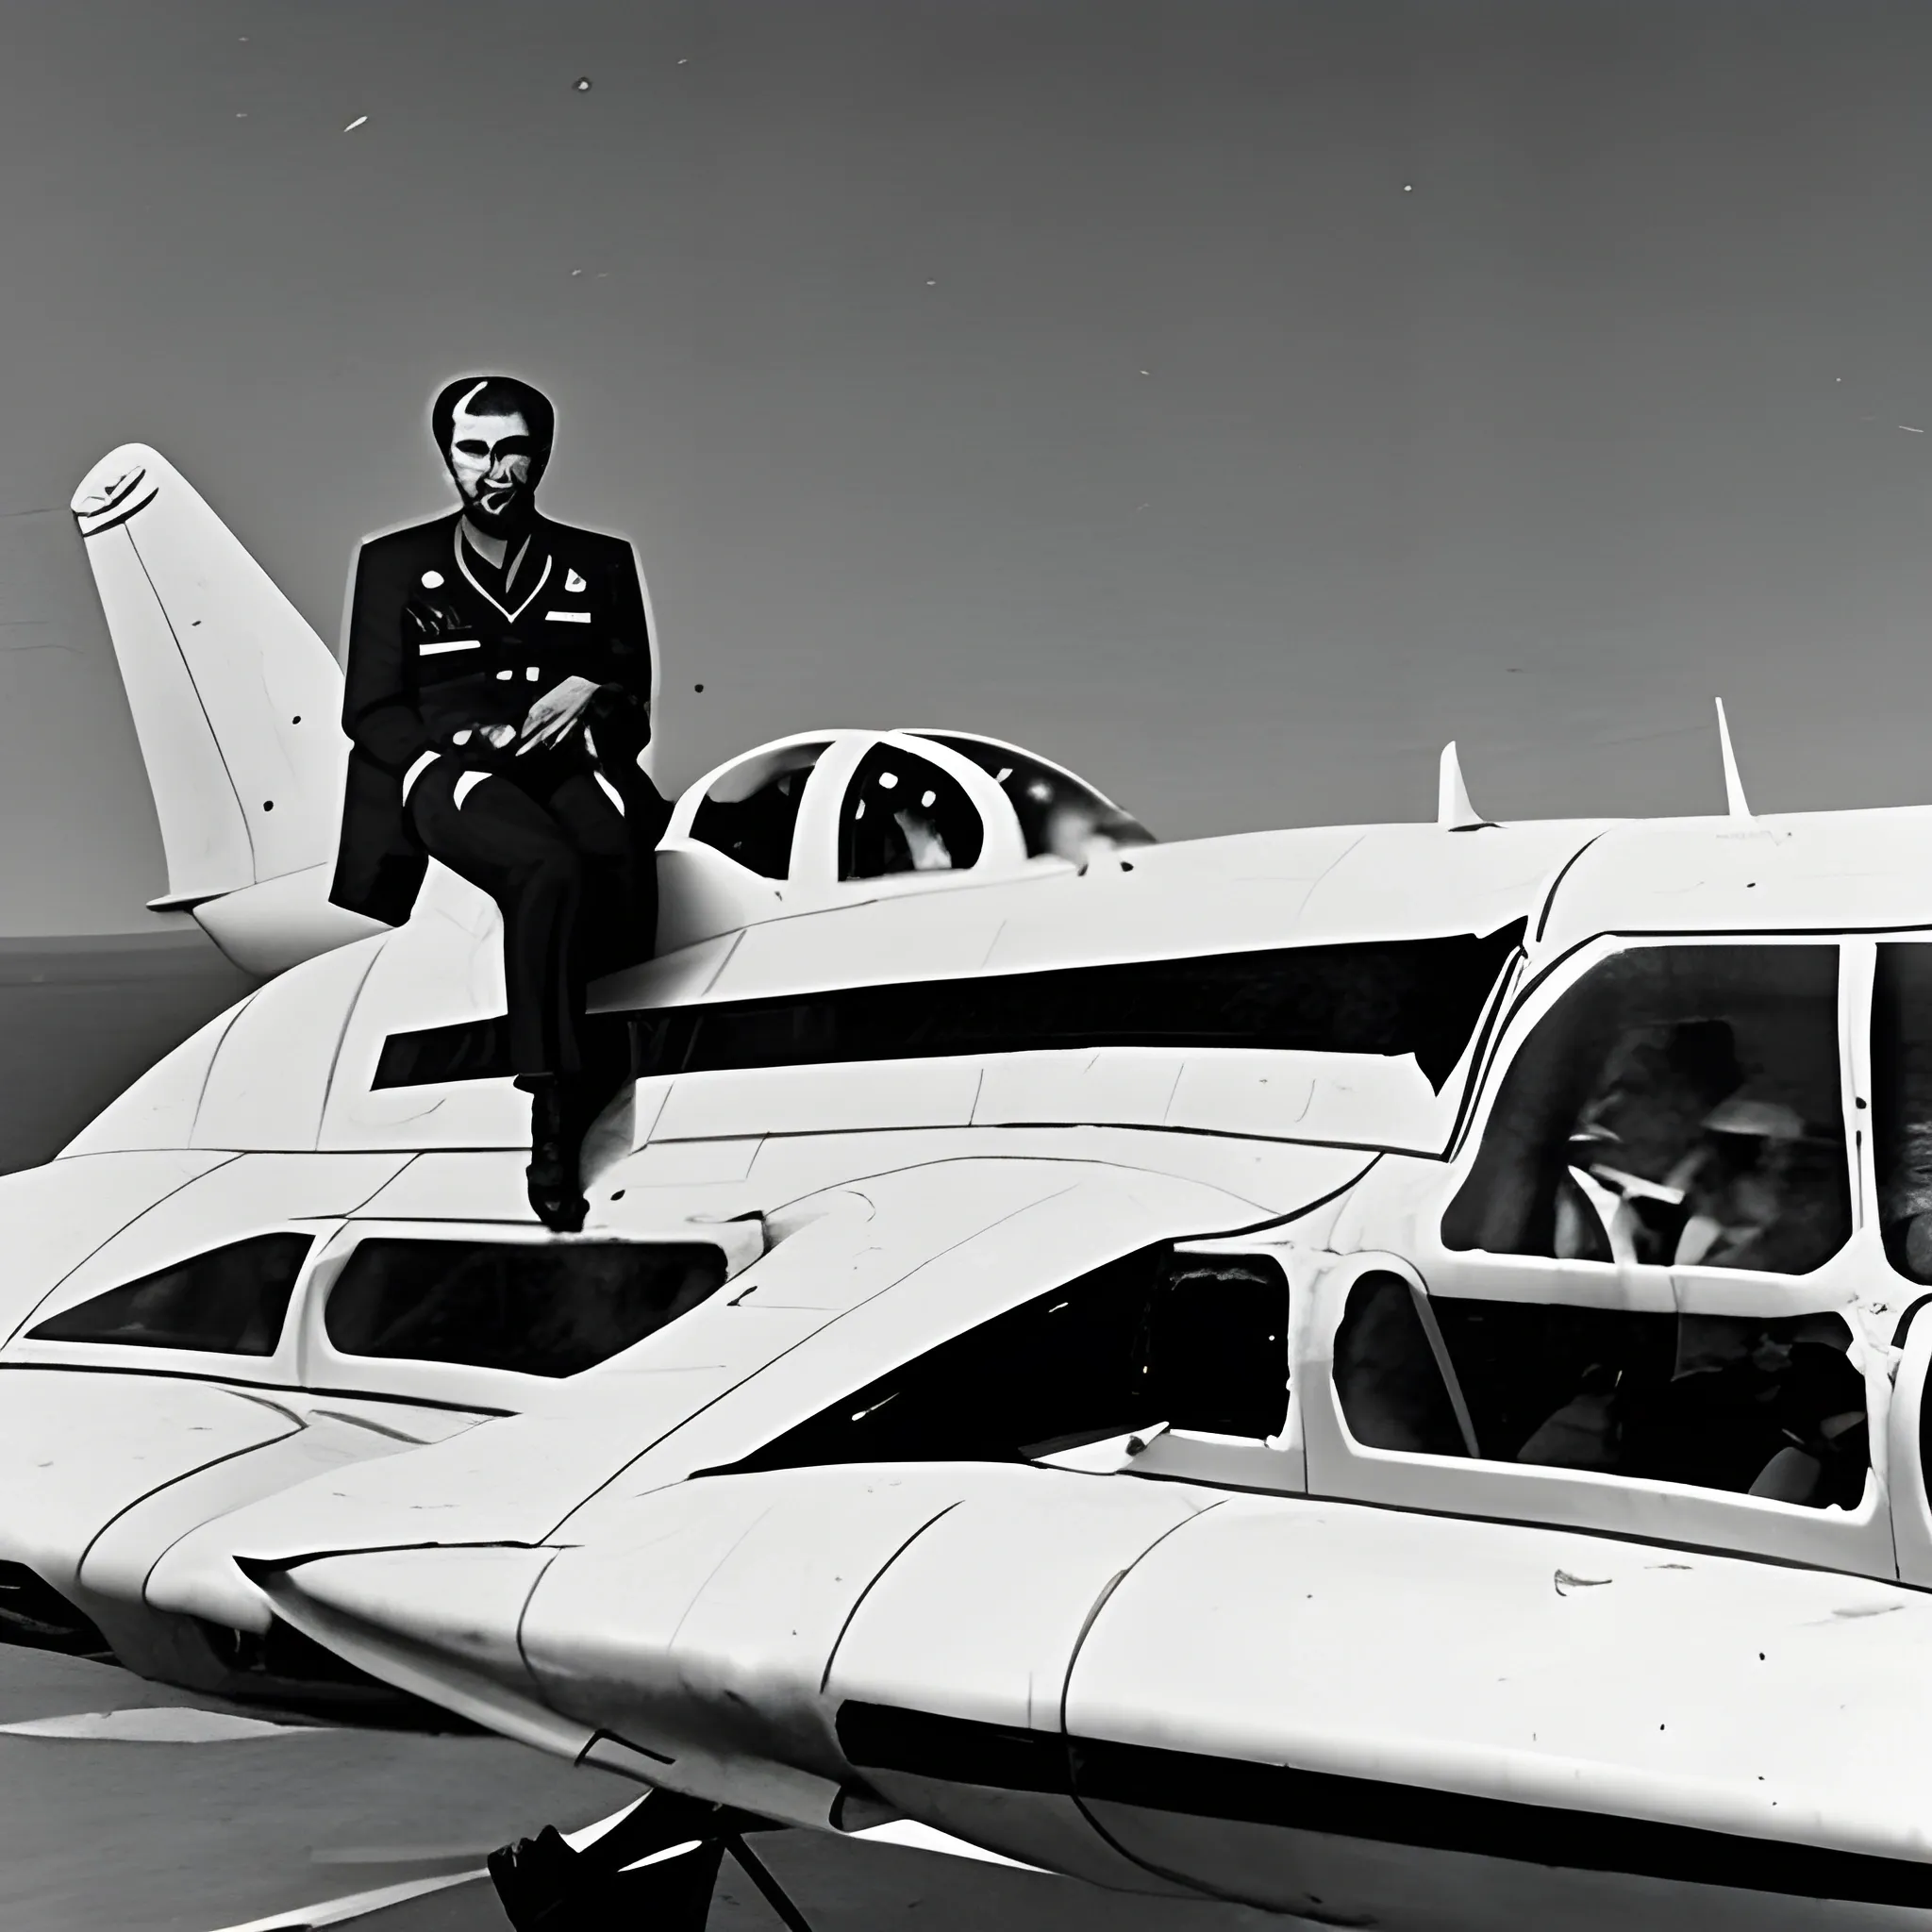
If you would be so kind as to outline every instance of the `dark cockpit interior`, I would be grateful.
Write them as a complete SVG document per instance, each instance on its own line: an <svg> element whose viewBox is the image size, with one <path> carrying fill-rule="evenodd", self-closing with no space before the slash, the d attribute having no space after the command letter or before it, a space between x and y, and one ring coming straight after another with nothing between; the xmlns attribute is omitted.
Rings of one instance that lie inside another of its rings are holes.
<svg viewBox="0 0 1932 1932"><path fill-rule="evenodd" d="M1463 1457L1680 1484L1816 1507L1856 1508L1863 1493L1870 1459L1864 1377L1849 1357L1852 1334L1841 1315L1824 1311L1790 1316L1720 1316L1422 1295L1395 1274L1376 1272L1355 1283L1334 1343L1334 1386L1351 1435L1365 1446L1434 1456Z"/></svg>
<svg viewBox="0 0 1932 1932"><path fill-rule="evenodd" d="M1443 1241L1450 1248L1607 1262L1805 1274L1825 1263L1850 1237L1851 1205L1838 1046L1838 950L1830 945L1682 945L1636 948L1612 957L1571 988L1541 1021L1507 1069L1471 1174L1443 1217Z"/></svg>

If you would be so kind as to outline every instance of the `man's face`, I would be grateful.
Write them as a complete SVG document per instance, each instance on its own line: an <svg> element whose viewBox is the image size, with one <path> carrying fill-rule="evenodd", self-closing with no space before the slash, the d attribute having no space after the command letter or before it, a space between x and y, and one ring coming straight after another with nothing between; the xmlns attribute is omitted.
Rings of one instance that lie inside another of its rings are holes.
<svg viewBox="0 0 1932 1932"><path fill-rule="evenodd" d="M506 535L522 525L531 513L540 470L528 425L521 411L505 414L468 414L458 410L454 419L447 461L469 518L488 535Z"/></svg>

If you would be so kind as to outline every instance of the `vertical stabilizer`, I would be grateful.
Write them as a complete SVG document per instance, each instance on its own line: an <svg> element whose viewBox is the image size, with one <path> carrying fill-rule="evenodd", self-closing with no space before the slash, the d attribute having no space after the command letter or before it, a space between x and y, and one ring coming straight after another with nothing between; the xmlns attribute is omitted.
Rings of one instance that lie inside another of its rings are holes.
<svg viewBox="0 0 1932 1932"><path fill-rule="evenodd" d="M298 612L175 469L151 448L130 443L103 458L82 483L71 502L104 608L153 792L168 866L168 892L155 908L191 909L233 959L253 972L271 972L374 930L373 924L325 904L348 749L339 727L342 677L334 658Z"/></svg>
<svg viewBox="0 0 1932 1932"><path fill-rule="evenodd" d="M1439 780L1438 825L1444 830L1473 830L1491 824L1475 811L1470 800L1459 764L1456 744L1453 741L1444 746L1441 756Z"/></svg>
<svg viewBox="0 0 1932 1932"><path fill-rule="evenodd" d="M155 450L130 443L104 458L82 483L72 504L99 591L155 796L170 876L166 904L189 904L321 864L331 858L346 753L338 722L341 699L341 671L321 640L185 479Z"/></svg>
<svg viewBox="0 0 1932 1932"><path fill-rule="evenodd" d="M1753 817L1741 784L1723 699L1715 699L1725 790L1727 814L1735 818L1747 819Z"/></svg>

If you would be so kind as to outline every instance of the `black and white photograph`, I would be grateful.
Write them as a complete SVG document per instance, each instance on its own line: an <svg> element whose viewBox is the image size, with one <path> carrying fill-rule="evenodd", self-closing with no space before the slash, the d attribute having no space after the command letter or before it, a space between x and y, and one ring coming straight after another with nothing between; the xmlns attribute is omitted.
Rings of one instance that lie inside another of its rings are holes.
<svg viewBox="0 0 1932 1932"><path fill-rule="evenodd" d="M0 1929L33 1932L1932 1932L1932 7L1917 0L0 0Z"/></svg>

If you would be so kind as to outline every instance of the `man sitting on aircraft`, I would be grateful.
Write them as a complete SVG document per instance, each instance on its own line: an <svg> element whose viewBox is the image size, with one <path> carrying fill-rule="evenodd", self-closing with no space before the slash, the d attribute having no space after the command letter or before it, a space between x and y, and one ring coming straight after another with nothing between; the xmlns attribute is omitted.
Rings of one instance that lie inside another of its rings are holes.
<svg viewBox="0 0 1932 1932"><path fill-rule="evenodd" d="M622 1072L590 1063L582 1028L586 978L649 955L656 927L654 850L669 808L639 763L650 733L655 650L634 554L624 540L556 524L537 513L535 495L551 453L555 411L541 391L512 377L468 377L444 387L431 409L432 434L462 501L458 511L364 541L358 558L351 603L343 724L353 742L333 901L394 925L408 918L432 857L490 894L503 914L509 1069L532 1097L531 1208L549 1227L574 1231L586 1212L577 1169L583 1132Z"/></svg>

